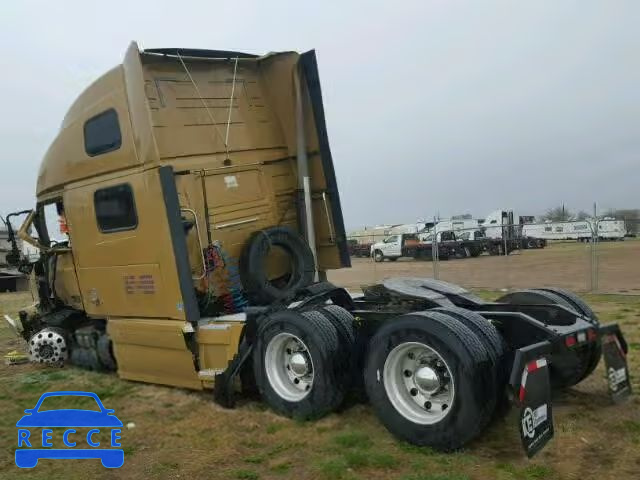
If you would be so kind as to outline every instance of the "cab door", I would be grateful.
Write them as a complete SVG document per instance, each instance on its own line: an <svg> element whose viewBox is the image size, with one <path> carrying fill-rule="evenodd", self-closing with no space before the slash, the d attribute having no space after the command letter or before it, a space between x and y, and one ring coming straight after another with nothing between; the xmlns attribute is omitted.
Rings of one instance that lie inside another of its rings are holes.
<svg viewBox="0 0 640 480"><path fill-rule="evenodd" d="M91 316L165 318L191 321L197 315L197 303L194 311L195 298L182 227L174 177L170 167L161 167L88 184L69 189L64 193L64 202L78 276L78 281L85 309Z"/></svg>

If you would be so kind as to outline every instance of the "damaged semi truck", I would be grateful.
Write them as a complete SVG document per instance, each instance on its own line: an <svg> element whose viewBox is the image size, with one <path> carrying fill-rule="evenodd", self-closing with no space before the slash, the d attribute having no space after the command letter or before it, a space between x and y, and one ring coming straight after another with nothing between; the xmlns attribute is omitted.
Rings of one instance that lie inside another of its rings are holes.
<svg viewBox="0 0 640 480"><path fill-rule="evenodd" d="M509 293L496 302L486 302L460 287L429 279L388 279L355 295L326 281L325 271L350 266L339 195L328 140L315 54L286 52L257 56L238 52L166 48L141 51L135 43L128 48L122 63L97 80L72 105L39 170L36 208L28 213L17 235L40 249L40 259L20 266L32 272L39 302L7 320L27 342L32 361L53 365L70 364L94 370L117 372L121 378L193 389L212 389L215 400L231 408L238 389L255 389L274 410L290 417L317 418L338 409L349 390L363 390L381 421L394 435L411 443L447 450L459 448L480 434L500 407L512 402L520 408L522 441L529 456L539 450L553 435L550 389L574 385L594 371L604 350L611 376L610 386L620 397L629 391L625 341L617 325L601 326L592 310L575 295L558 289L536 289ZM51 241L44 211L54 205L65 241Z"/></svg>

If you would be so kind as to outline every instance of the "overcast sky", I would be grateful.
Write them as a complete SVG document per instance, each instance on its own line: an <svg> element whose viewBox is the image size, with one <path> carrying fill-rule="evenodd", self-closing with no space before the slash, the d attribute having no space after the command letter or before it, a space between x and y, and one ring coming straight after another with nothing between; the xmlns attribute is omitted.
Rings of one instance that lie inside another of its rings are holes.
<svg viewBox="0 0 640 480"><path fill-rule="evenodd" d="M130 1L86 2L4 1L0 7L0 43L3 47L0 91L3 95L0 123L0 214L33 206L38 165L72 100L97 77L120 62L130 40L137 40L142 48L181 47L240 50L258 53L283 50L317 50L329 134L346 222L349 227L387 222L397 223L467 212L480 217L497 208L514 208L518 214L536 214L563 202L571 209L588 209L595 200L601 208L640 207L640 2L636 1L402 1L270 1Z"/></svg>

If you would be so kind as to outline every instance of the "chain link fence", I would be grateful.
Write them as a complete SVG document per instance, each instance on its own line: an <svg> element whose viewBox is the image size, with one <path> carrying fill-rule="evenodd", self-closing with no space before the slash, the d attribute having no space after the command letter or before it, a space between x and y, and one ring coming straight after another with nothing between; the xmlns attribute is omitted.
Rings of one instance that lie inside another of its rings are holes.
<svg viewBox="0 0 640 480"><path fill-rule="evenodd" d="M637 219L614 224L609 219L591 222L568 222L467 226L448 231L418 226L382 226L354 232L348 236L353 268L334 272L329 277L337 283L355 289L367 284L376 283L387 277L396 276L430 277L458 284L464 287L489 290L531 288L546 286L562 287L578 292L640 294L640 239L636 237L640 225ZM537 232L543 233L539 237L533 236ZM585 230L584 224L591 225Z"/></svg>

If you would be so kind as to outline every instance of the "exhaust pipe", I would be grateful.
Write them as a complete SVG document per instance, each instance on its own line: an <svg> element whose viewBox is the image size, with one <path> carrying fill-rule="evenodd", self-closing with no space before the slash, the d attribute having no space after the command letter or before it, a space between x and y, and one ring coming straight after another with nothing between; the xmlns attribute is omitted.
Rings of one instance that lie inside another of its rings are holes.
<svg viewBox="0 0 640 480"><path fill-rule="evenodd" d="M315 229L313 215L308 161L306 144L304 118L303 102L302 91L300 83L300 73L297 69L294 73L294 81L296 100L296 133L297 155L298 183L298 187L303 193L305 225L305 237L314 257L315 267L315 281L318 281L318 274L317 257L315 237Z"/></svg>

